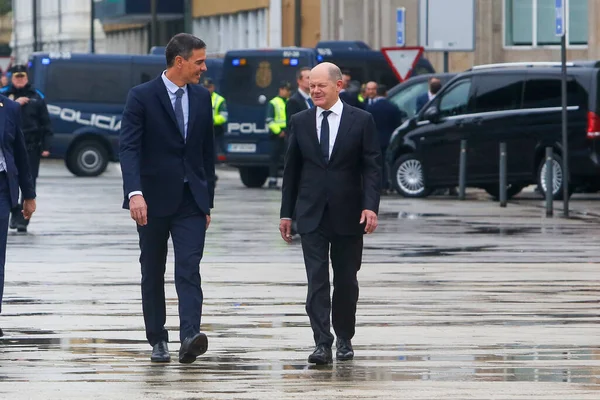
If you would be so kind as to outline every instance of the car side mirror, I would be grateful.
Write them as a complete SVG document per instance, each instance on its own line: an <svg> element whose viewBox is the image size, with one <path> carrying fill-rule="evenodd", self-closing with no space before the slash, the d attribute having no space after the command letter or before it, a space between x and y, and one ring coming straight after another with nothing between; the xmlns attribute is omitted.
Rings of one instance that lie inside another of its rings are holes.
<svg viewBox="0 0 600 400"><path fill-rule="evenodd" d="M425 111L423 115L425 120L427 120L433 123L435 123L439 122L440 118L440 114L439 110L436 106L432 106L425 110Z"/></svg>

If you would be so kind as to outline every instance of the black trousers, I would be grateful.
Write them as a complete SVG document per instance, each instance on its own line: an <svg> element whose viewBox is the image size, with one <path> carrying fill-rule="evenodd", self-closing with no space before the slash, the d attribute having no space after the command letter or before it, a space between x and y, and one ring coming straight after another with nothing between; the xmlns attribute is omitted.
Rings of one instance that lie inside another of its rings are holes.
<svg viewBox="0 0 600 400"><path fill-rule="evenodd" d="M301 240L308 282L308 291L306 303L306 309L314 335L315 345L321 345L332 346L334 338L330 331L330 315L336 336L343 339L352 339L355 333L356 310L359 294L357 275L361 265L363 245L363 235L338 235L333 232L329 218L329 214L326 208L319 227L315 231L301 236ZM333 296L330 300L329 261L330 255L333 272Z"/></svg>
<svg viewBox="0 0 600 400"><path fill-rule="evenodd" d="M271 153L269 173L269 177L277 178L278 176L279 167L281 163L281 159L285 152L286 142L285 138L278 135L271 134Z"/></svg>
<svg viewBox="0 0 600 400"><path fill-rule="evenodd" d="M175 284L179 302L180 341L199 332L200 328L203 298L199 265L203 255L206 227L206 217L198 207L187 184L185 184L181 205L174 215L166 217L148 217L147 225L141 226L136 224L139 236L141 272L142 303L147 339L151 346L160 341L169 341L168 334L165 328L166 316L165 291L164 291L167 254L169 236L172 236L175 261Z"/></svg>

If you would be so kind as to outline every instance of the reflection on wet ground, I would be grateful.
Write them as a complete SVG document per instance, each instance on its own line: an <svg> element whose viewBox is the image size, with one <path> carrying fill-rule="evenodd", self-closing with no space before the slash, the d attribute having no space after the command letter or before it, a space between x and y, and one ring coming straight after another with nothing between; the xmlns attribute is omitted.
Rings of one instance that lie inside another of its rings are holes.
<svg viewBox="0 0 600 400"><path fill-rule="evenodd" d="M277 235L279 191L242 189L235 172L220 171L218 197L201 272L205 298L202 327L209 337L209 351L191 366L177 363L177 304L171 264L167 270L167 325L173 362L167 365L151 365L141 315L136 235L126 212L120 210L121 186L116 169L97 179L71 179L60 164L45 167L40 183L39 211L28 235L10 234L4 307L0 322L6 336L0 340L0 398L23 399L79 398L176 399L304 399L308 398L471 399L475 398L588 400L600 398L600 269L595 263L598 218L581 212L572 220L544 218L535 201L519 201L502 210L495 203L471 199L463 203L445 199L407 200L392 196L383 197L380 231L365 238L364 263L359 274L361 297L358 308L354 361L317 368L306 363L312 336L304 308L306 286L299 242L286 246Z"/></svg>

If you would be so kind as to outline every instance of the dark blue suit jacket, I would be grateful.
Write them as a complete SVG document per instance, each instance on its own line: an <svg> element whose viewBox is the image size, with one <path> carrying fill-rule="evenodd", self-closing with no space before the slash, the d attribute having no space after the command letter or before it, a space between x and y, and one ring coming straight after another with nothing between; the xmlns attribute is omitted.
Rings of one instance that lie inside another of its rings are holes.
<svg viewBox="0 0 600 400"><path fill-rule="evenodd" d="M429 100L429 96L428 92L426 92L417 97L416 102L416 108L415 113L418 113L425 105Z"/></svg>
<svg viewBox="0 0 600 400"><path fill-rule="evenodd" d="M208 216L213 205L215 180L214 139L211 97L208 90L199 85L188 85L189 110L187 139L185 142L178 128L174 110L166 87L160 75L155 79L135 87L129 92L121 124L120 139L120 160L123 178L124 196L124 209L129 207L128 194L134 191L141 191L146 202L148 216L161 217L175 214L182 200L184 184L184 177L188 179L190 189L199 208Z"/></svg>
<svg viewBox="0 0 600 400"><path fill-rule="evenodd" d="M379 142L382 147L387 147L389 143L391 136L395 129L401 125L404 114L398 107L386 98L382 98L367 106L367 111L370 112L373 117L379 137Z"/></svg>
<svg viewBox="0 0 600 400"><path fill-rule="evenodd" d="M24 137L21 128L21 123L20 108L19 104L0 94L0 141L6 164L6 171L12 207L18 206L19 196L19 188L20 188L24 199L34 199L36 195L34 188Z"/></svg>

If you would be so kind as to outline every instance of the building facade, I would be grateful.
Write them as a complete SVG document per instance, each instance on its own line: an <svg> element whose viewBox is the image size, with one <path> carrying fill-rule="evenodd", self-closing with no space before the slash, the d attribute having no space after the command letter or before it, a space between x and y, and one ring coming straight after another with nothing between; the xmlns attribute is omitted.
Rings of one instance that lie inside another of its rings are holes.
<svg viewBox="0 0 600 400"><path fill-rule="evenodd" d="M451 52L449 56L449 71L460 71L478 64L524 61L560 61L560 39L554 35L554 12L555 0L475 0L475 52ZM395 46L396 34L396 9L403 6L406 11L406 46L418 46L419 16L419 0L321 0L321 36L323 40L362 40L374 48L389 47ZM568 50L567 55L568 59L600 59L600 24L596 23L600 15L600 0L566 0L568 18L566 22ZM428 51L425 55L439 71L443 71L443 53Z"/></svg>
<svg viewBox="0 0 600 400"><path fill-rule="evenodd" d="M217 2L208 2L201 0L194 0L192 4L193 28L193 33L207 42L209 55L223 55L226 51L235 49L292 46L313 47L320 38L320 16L321 0L232 0Z"/></svg>
<svg viewBox="0 0 600 400"><path fill-rule="evenodd" d="M13 0L13 27L11 41L11 47L13 51L13 56L16 62L26 62L30 54L35 50L49 52L89 52L91 47L91 2L78 0ZM105 36L100 22L95 19L95 51L100 52L105 52ZM34 29L37 35L34 37Z"/></svg>

